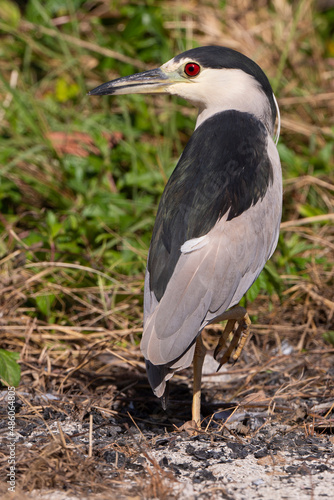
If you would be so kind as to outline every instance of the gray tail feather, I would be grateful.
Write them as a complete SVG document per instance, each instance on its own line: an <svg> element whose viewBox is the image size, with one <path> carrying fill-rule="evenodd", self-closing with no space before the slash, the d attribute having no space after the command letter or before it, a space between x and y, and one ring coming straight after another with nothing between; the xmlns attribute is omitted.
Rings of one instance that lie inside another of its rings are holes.
<svg viewBox="0 0 334 500"><path fill-rule="evenodd" d="M163 410L165 410L166 411L168 406L169 392L169 381L167 381L165 386L165 390L163 395L160 399Z"/></svg>
<svg viewBox="0 0 334 500"><path fill-rule="evenodd" d="M156 365L152 364L149 360L145 359L147 373L149 382L155 395L161 399L161 403L164 410L167 408L168 400L168 396L169 392L167 380L170 378L172 370L166 365Z"/></svg>

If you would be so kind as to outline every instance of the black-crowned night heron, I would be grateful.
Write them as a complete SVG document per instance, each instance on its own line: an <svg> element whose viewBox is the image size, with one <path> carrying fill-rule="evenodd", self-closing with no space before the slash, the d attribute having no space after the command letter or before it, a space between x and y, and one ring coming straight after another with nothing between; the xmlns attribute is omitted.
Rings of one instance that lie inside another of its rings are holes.
<svg viewBox="0 0 334 500"><path fill-rule="evenodd" d="M115 95L135 93L167 93L185 98L199 109L195 130L166 186L160 202L153 231L147 264L144 299L144 327L141 348L145 358L148 377L153 390L166 407L168 383L174 372L188 367L194 359L193 419L200 427L200 397L202 366L206 350L200 332L211 323L227 319L227 323L214 352L221 365L229 359L235 348L234 361L238 358L249 332L250 320L246 310L237 304L258 276L277 245L282 205L282 185L280 161L273 137L277 115L279 135L279 111L270 83L261 68L249 58L229 48L210 46L187 50L156 69L122 78L103 84L91 91L89 95ZM232 338L227 348L226 343L231 334Z"/></svg>

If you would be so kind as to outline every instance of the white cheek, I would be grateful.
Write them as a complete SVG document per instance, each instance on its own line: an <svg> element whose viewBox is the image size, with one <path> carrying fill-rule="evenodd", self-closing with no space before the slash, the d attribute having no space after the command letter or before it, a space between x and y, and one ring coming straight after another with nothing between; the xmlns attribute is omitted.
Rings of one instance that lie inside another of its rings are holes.
<svg viewBox="0 0 334 500"><path fill-rule="evenodd" d="M198 89L194 86L194 82L193 82L187 80L183 83L178 83L170 86L165 90L170 94L179 96L185 99L191 103L196 105L201 102L202 102L203 96L201 96L202 92L198 92Z"/></svg>

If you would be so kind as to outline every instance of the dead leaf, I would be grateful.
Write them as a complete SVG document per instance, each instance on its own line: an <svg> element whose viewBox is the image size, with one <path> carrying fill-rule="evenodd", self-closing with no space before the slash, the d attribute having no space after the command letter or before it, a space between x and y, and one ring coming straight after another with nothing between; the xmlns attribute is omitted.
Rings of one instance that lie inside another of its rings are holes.
<svg viewBox="0 0 334 500"><path fill-rule="evenodd" d="M252 403L263 401L265 401L268 399L265 394L264 390L260 390L260 391L249 394L243 399L242 404L242 405Z"/></svg>
<svg viewBox="0 0 334 500"><path fill-rule="evenodd" d="M279 453L275 454L277 455L269 455L259 458L257 461L258 464L264 466L270 466L281 465L286 463L286 460L284 456Z"/></svg>
<svg viewBox="0 0 334 500"><path fill-rule="evenodd" d="M183 432L181 431L186 431L189 435L193 435L199 431L198 427L195 421L193 420L192 420L184 423L181 427L177 428L178 431Z"/></svg>
<svg viewBox="0 0 334 500"><path fill-rule="evenodd" d="M46 136L49 140L59 156L62 156L66 154L71 154L80 157L86 157L92 153L96 155L100 154L99 148L94 144L94 140L88 133L80 132L72 132L70 133L53 131L46 134ZM103 135L108 141L110 149L111 148L118 144L122 137L122 132L112 132L108 133L104 132Z"/></svg>

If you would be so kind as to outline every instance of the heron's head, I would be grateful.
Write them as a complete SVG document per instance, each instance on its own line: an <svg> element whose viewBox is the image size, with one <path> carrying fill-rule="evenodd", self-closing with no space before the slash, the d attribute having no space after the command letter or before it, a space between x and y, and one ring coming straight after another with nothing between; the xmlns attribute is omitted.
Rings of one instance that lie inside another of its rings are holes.
<svg viewBox="0 0 334 500"><path fill-rule="evenodd" d="M273 133L278 107L269 81L262 69L253 61L239 52L228 48L216 46L209 46L192 49L178 55L158 68L111 81L101 85L89 92L89 95L113 95L143 93L147 94L160 93L166 93L179 96L194 104L199 110L197 126L210 116L218 112L229 109L233 109L254 114L265 124L269 132Z"/></svg>

